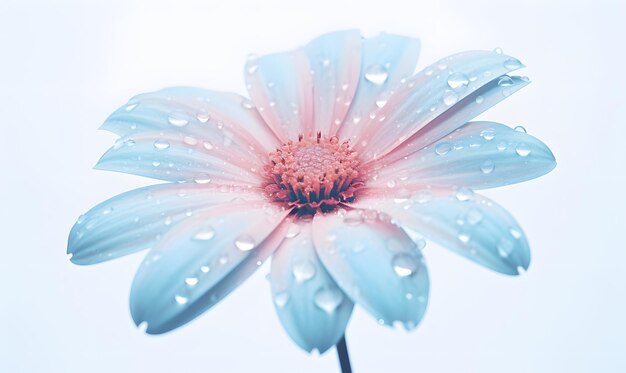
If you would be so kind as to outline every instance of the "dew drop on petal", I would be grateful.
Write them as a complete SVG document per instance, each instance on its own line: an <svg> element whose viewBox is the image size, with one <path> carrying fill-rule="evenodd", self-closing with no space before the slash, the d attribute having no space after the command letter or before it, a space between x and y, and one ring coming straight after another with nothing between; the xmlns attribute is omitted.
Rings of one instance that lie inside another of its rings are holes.
<svg viewBox="0 0 626 373"><path fill-rule="evenodd" d="M201 111L196 114L196 118L202 123L207 123L210 119L211 118L210 114L206 111Z"/></svg>
<svg viewBox="0 0 626 373"><path fill-rule="evenodd" d="M193 237L193 239L201 241L206 241L210 240L214 237L216 233L213 227L209 226L206 226L197 232Z"/></svg>
<svg viewBox="0 0 626 373"><path fill-rule="evenodd" d="M494 162L491 160L487 160L483 162L480 168L483 174L489 174L494 171L495 166Z"/></svg>
<svg viewBox="0 0 626 373"><path fill-rule="evenodd" d="M503 54L503 52L502 48L498 47L497 46L494 50L494 53L499 54Z"/></svg>
<svg viewBox="0 0 626 373"><path fill-rule="evenodd" d="M497 149L499 151L504 151L507 147L506 141L505 143L504 141L499 143L498 142Z"/></svg>
<svg viewBox="0 0 626 373"><path fill-rule="evenodd" d="M461 187L457 189L456 194L456 198L460 201L468 201L472 199L473 195L474 194L472 190L466 187Z"/></svg>
<svg viewBox="0 0 626 373"><path fill-rule="evenodd" d="M194 178L194 182L198 184L206 184L210 182L211 180L210 176L208 174L204 173L200 173Z"/></svg>
<svg viewBox="0 0 626 373"><path fill-rule="evenodd" d="M480 104L484 102L484 97L480 95L475 98L475 102L478 104Z"/></svg>
<svg viewBox="0 0 626 373"><path fill-rule="evenodd" d="M311 261L307 260L301 260L293 263L292 273L297 282L303 282L308 280L314 277L316 273L316 270L314 265Z"/></svg>
<svg viewBox="0 0 626 373"><path fill-rule="evenodd" d="M188 145L193 146L197 145L198 144L198 140L195 138L191 136L186 136L183 138L183 142Z"/></svg>
<svg viewBox="0 0 626 373"><path fill-rule="evenodd" d="M447 83L449 87L455 90L458 89L465 87L469 84L469 78L464 74L459 72L451 74L448 78Z"/></svg>
<svg viewBox="0 0 626 373"><path fill-rule="evenodd" d="M509 233L512 234L510 235L516 239L520 239L522 236L522 232L517 229L513 227L509 229Z"/></svg>
<svg viewBox="0 0 626 373"><path fill-rule="evenodd" d="M503 76L501 76L498 81L498 86L505 87L512 86L514 83L512 79L509 76L505 75Z"/></svg>
<svg viewBox="0 0 626 373"><path fill-rule="evenodd" d="M503 237L498 243L497 249L500 256L504 258L508 257L513 251L514 247L514 243L510 240L508 239Z"/></svg>
<svg viewBox="0 0 626 373"><path fill-rule="evenodd" d="M155 141L153 145L158 150L164 150L169 148L170 147L170 143L167 141L163 139L159 139Z"/></svg>
<svg viewBox="0 0 626 373"><path fill-rule="evenodd" d="M274 301L277 307L282 308L288 303L290 298L288 293L284 291L283 292L279 292L275 294L274 299Z"/></svg>
<svg viewBox="0 0 626 373"><path fill-rule="evenodd" d="M185 284L187 284L189 286L195 286L199 282L198 278L194 277L189 277L185 279Z"/></svg>
<svg viewBox="0 0 626 373"><path fill-rule="evenodd" d="M513 129L517 132L523 133L527 133L526 129L522 126L517 126Z"/></svg>
<svg viewBox="0 0 626 373"><path fill-rule="evenodd" d="M444 155L448 153L451 149L451 147L450 143L446 142L440 142L442 143L438 143L435 147L435 153L439 155Z"/></svg>
<svg viewBox="0 0 626 373"><path fill-rule="evenodd" d="M518 69L522 67L523 66L521 62L518 60L514 58L509 58L511 59L507 59L504 63L504 67L510 70Z"/></svg>
<svg viewBox="0 0 626 373"><path fill-rule="evenodd" d="M486 140L488 140L489 141L494 139L496 135L495 131L492 129L489 129L481 131L480 136Z"/></svg>
<svg viewBox="0 0 626 373"><path fill-rule="evenodd" d="M516 153L520 156L525 157L529 155L530 155L531 151L530 147L526 144L525 143L521 143L516 146Z"/></svg>
<svg viewBox="0 0 626 373"><path fill-rule="evenodd" d="M384 84L388 77L388 73L386 68L381 65L375 64L368 67L365 72L365 79L373 84L380 85Z"/></svg>
<svg viewBox="0 0 626 373"><path fill-rule="evenodd" d="M168 122L173 126L178 127L182 127L187 125L188 124L188 120L184 117L178 114L171 114L168 118Z"/></svg>
<svg viewBox="0 0 626 373"><path fill-rule="evenodd" d="M175 300L178 304L183 305L187 303L188 302L188 298L182 295L176 295L175 298Z"/></svg>
<svg viewBox="0 0 626 373"><path fill-rule="evenodd" d="M465 244L467 244L470 240L470 236L468 233L464 232L463 232L458 235L459 242L460 241Z"/></svg>
<svg viewBox="0 0 626 373"><path fill-rule="evenodd" d="M395 255L392 259L392 264L394 272L400 277L405 277L413 275L417 271L419 267L419 260L415 256L405 253L401 253Z"/></svg>
<svg viewBox="0 0 626 373"><path fill-rule="evenodd" d="M248 251L252 250L255 246L255 242L253 238L249 235L245 234L241 234L243 235L238 236L235 241L235 245L239 250L244 251Z"/></svg>
<svg viewBox="0 0 626 373"><path fill-rule="evenodd" d="M459 96L456 92L452 91L447 91L449 92L445 92L443 96L443 101L446 106L450 106L454 104L458 101L459 97Z"/></svg>
<svg viewBox="0 0 626 373"><path fill-rule="evenodd" d="M343 300L343 293L338 288L334 287L323 287L318 289L314 295L314 301L315 305L329 314L333 313L342 302Z"/></svg>

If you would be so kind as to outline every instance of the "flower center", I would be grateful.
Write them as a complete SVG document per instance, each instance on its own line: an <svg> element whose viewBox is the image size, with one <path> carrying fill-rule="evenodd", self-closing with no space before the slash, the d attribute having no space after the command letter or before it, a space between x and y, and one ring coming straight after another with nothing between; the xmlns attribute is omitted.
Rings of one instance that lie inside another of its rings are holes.
<svg viewBox="0 0 626 373"><path fill-rule="evenodd" d="M354 152L347 142L340 143L337 137L323 138L319 132L316 138L306 139L301 135L297 142L290 141L283 145L274 152L270 153L270 162L265 168L270 180L265 189L274 201L281 201L300 208L317 209L330 209L342 202L349 202L353 200L355 190L362 185L357 168L359 163Z"/></svg>

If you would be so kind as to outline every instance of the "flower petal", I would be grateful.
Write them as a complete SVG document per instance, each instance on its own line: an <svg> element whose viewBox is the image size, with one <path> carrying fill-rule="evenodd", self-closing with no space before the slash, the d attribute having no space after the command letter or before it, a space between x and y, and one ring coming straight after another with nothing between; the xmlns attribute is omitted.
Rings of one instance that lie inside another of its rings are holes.
<svg viewBox="0 0 626 373"><path fill-rule="evenodd" d="M67 252L73 263L82 265L95 264L146 249L154 246L164 234L177 224L187 219L198 211L239 198L255 201L263 201L263 195L259 192L246 191L239 189L210 187L205 185L160 184L137 189L121 194L97 205L77 220L69 235Z"/></svg>
<svg viewBox="0 0 626 373"><path fill-rule="evenodd" d="M376 37L368 38L363 41L362 59L360 77L356 93L344 122L339 129L338 135L343 140L350 139L354 141L360 132L366 130L371 119L368 115L377 109L377 105L384 103L388 96L401 82L413 75L420 51L420 43L418 39L392 34L382 33Z"/></svg>
<svg viewBox="0 0 626 373"><path fill-rule="evenodd" d="M364 145L364 151L361 156L366 161L377 159L391 151L433 120L448 110L455 104L482 86L506 73L524 67L519 61L509 56L488 51L473 51L461 53L448 57L425 69L408 80L391 95L383 106L370 115L370 119L379 125L369 125L354 143Z"/></svg>
<svg viewBox="0 0 626 373"><path fill-rule="evenodd" d="M429 287L428 273L420 251L414 242L399 228L378 214L355 209L347 212L316 214L313 221L313 239L320 259L336 282L354 301L362 306L382 324L390 325L396 321L402 322L407 329L412 329L419 323L426 309Z"/></svg>
<svg viewBox="0 0 626 373"><path fill-rule="evenodd" d="M246 155L253 161L259 158L266 158L269 151L274 150L280 143L255 109L252 101L233 93L212 91L193 87L171 87L154 92L142 94L131 98L128 103L117 110L107 118L101 128L123 136L146 132L153 133L177 133L197 139L201 143L207 141L217 146L227 143L231 144L221 150Z"/></svg>
<svg viewBox="0 0 626 373"><path fill-rule="evenodd" d="M205 211L179 224L166 235L145 258L135 277L131 291L130 302L131 313L136 324L147 323L147 334L159 334L172 330L190 321L217 303L257 269L260 264L271 255L285 235L286 225L281 223L289 211L260 202L252 203L243 201L227 204Z"/></svg>
<svg viewBox="0 0 626 373"><path fill-rule="evenodd" d="M450 250L486 267L501 273L511 275L519 275L519 268L527 269L530 262L530 253L527 240L520 226L507 211L487 198L473 193L470 189L462 187L455 190L424 189L413 194L408 194L401 190L395 192L400 194L383 196L374 194L370 196L362 195L353 206L387 214L404 229L421 235Z"/></svg>
<svg viewBox="0 0 626 373"><path fill-rule="evenodd" d="M163 180L175 182L188 182L207 183L211 182L224 185L235 185L244 187L260 185L263 179L261 171L263 166L258 160L252 161L248 157L232 152L227 148L233 144L232 139L219 144L205 142L201 142L195 138L190 138L182 133L170 132L165 133L151 132L143 132L135 134L129 134L119 139L101 158L96 165L96 169L128 173Z"/></svg>
<svg viewBox="0 0 626 373"><path fill-rule="evenodd" d="M451 108L433 120L396 148L376 162L380 164L388 164L398 160L402 159L444 137L476 117L480 114L516 92L530 83L528 79L524 77L503 75L499 78L495 79L481 87L460 101Z"/></svg>
<svg viewBox="0 0 626 373"><path fill-rule="evenodd" d="M297 139L299 134L312 137L318 130L328 135L334 123L341 124L354 95L358 81L360 62L361 41L359 32L355 30L327 33L315 39L305 47L291 52L273 54L248 60L245 70L246 81L251 98L256 104L260 113L272 129L283 142Z"/></svg>
<svg viewBox="0 0 626 373"><path fill-rule="evenodd" d="M427 185L448 187L453 185L479 189L501 186L529 180L548 173L556 166L555 159L548 147L539 140L523 132L519 132L504 125L492 122L470 122L443 139L394 163L381 168L378 172L378 178L367 183L369 187L385 188L385 183L393 179L396 186L413 190Z"/></svg>
<svg viewBox="0 0 626 373"><path fill-rule="evenodd" d="M321 263L315 251L311 228L311 222L305 222L298 220L291 223L287 233L287 237L272 257L271 276L271 284L273 297L276 310L283 326L290 336L300 347L309 352L316 348L321 354L335 345L343 335L347 324L350 318L354 304L340 289Z"/></svg>

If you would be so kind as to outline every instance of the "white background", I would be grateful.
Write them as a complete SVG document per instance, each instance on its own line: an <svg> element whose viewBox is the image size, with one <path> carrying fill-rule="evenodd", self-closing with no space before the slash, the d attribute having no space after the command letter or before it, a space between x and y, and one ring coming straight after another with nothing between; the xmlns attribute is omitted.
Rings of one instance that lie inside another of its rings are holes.
<svg viewBox="0 0 626 373"><path fill-rule="evenodd" d="M513 6L494 1L321 1L284 5L277 1L178 2L169 4L154 1L58 2L1 0L0 11L0 372L331 372L339 370L333 350L320 357L303 353L282 330L271 303L265 267L220 305L187 326L165 336L149 337L134 328L127 308L129 287L143 253L93 267L78 267L69 263L65 254L66 237L77 216L95 204L118 193L152 181L136 177L90 169L114 140L111 134L95 131L104 118L134 94L174 85L190 85L244 93L242 69L246 55L294 48L321 33L343 28L361 28L366 36L388 31L422 38L420 67L460 50L500 48L523 61L534 83L481 117L523 126L550 146L559 161L556 170L546 176L526 183L484 192L510 210L524 227L531 243L533 262L528 273L516 279L498 275L433 246L426 247L432 282L430 307L421 325L412 333L384 328L358 308L346 332L355 372L626 372L625 195L626 131L624 27L626 10L620 1L524 1Z"/></svg>

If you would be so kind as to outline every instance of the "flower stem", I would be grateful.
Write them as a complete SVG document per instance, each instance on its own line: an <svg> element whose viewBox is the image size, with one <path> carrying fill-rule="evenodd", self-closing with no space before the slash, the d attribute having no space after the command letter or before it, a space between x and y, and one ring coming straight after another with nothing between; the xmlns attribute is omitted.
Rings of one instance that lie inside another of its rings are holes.
<svg viewBox="0 0 626 373"><path fill-rule="evenodd" d="M342 373L352 373L350 361L346 343L345 334L337 344L336 347L337 352Z"/></svg>

